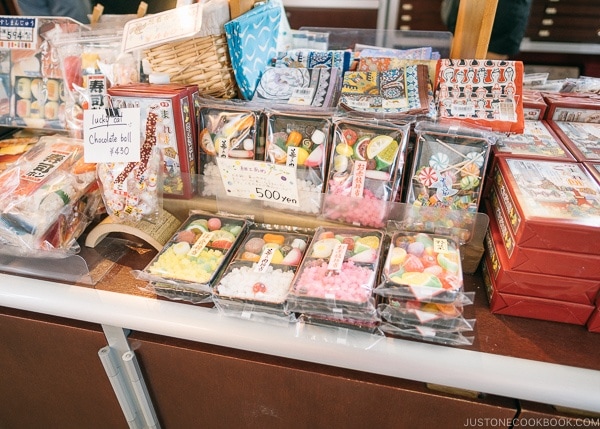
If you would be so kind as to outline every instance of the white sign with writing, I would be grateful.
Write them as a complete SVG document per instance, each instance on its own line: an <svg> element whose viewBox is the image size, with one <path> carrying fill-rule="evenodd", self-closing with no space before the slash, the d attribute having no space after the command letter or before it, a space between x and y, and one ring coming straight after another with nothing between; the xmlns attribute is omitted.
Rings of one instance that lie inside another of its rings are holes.
<svg viewBox="0 0 600 429"><path fill-rule="evenodd" d="M175 8L159 13L128 21L124 27L122 43L122 51L125 52L150 48L165 43L172 41L191 37L200 31L202 24L202 3L195 3L190 5Z"/></svg>
<svg viewBox="0 0 600 429"><path fill-rule="evenodd" d="M265 201L299 207L298 184L296 174L296 169L292 167L259 161L217 157L217 162L225 190L228 196Z"/></svg>
<svg viewBox="0 0 600 429"><path fill-rule="evenodd" d="M85 163L131 162L140 162L140 128L141 114L139 108L123 108L110 111L106 109L92 109L84 110L83 127L84 159Z"/></svg>

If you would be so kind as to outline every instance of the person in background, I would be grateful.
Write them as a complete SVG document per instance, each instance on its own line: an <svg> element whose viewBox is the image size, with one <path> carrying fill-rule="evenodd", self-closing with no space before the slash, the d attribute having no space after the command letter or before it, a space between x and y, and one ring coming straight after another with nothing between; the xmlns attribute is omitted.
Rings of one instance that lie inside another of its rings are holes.
<svg viewBox="0 0 600 429"><path fill-rule="evenodd" d="M92 7L91 0L17 0L17 7L21 15L26 16L45 16L70 17L83 24L89 24L89 19L88 15L92 13Z"/></svg>
<svg viewBox="0 0 600 429"><path fill-rule="evenodd" d="M521 42L525 34L531 8L532 0L499 0L498 3L489 43L487 57L491 59L507 59L519 53ZM441 10L442 20L451 32L454 33L456 25L459 3L460 0L443 0Z"/></svg>

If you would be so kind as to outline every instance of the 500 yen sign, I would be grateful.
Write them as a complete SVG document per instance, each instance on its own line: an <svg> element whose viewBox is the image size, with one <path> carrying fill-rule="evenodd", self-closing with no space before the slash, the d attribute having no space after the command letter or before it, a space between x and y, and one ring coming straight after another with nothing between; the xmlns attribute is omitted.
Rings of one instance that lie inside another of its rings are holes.
<svg viewBox="0 0 600 429"><path fill-rule="evenodd" d="M294 205L298 203L298 201L292 198L286 196L275 190L265 189L256 187L255 191L258 197L264 200Z"/></svg>

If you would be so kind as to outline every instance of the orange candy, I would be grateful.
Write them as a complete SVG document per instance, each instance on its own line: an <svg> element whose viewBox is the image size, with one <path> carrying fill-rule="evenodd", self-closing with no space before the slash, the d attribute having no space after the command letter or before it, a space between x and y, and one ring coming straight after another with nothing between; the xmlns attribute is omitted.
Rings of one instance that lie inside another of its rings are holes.
<svg viewBox="0 0 600 429"><path fill-rule="evenodd" d="M271 243L278 244L280 245L284 243L285 239L284 235L267 233L268 234L264 234L263 239L266 243Z"/></svg>

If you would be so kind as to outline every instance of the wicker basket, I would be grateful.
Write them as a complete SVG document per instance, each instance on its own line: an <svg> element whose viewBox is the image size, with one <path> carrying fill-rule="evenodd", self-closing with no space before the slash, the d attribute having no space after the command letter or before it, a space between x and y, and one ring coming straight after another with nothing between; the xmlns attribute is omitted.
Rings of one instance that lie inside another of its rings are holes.
<svg viewBox="0 0 600 429"><path fill-rule="evenodd" d="M186 40L163 44L147 50L145 54L154 72L169 73L171 82L177 83L198 85L200 94L220 98L234 98L238 93L229 55L227 42L225 34L214 36L198 37Z"/></svg>

